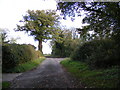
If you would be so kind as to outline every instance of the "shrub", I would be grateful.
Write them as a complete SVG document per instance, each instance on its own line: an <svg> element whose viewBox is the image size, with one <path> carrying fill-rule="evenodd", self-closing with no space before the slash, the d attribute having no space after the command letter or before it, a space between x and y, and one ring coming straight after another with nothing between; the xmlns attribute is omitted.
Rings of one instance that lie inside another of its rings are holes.
<svg viewBox="0 0 120 90"><path fill-rule="evenodd" d="M3 45L2 48L2 64L3 72L8 72L13 68L18 65L29 61L37 59L39 56L42 56L38 54L38 51L35 51L34 47L32 45L28 45L22 44L23 45L15 44L5 44L7 45Z"/></svg>
<svg viewBox="0 0 120 90"><path fill-rule="evenodd" d="M70 39L70 41L68 37L67 39L65 39L62 43L60 42L55 42L55 43L52 47L52 56L57 57L70 57L70 56L74 50L78 45L79 43L78 44L79 40L80 39Z"/></svg>
<svg viewBox="0 0 120 90"><path fill-rule="evenodd" d="M88 42L84 43L83 45L79 46L79 48L75 50L75 51L71 57L73 60L84 61L82 62L87 62L91 67L100 68L110 67L114 65L118 65L120 62L120 56L117 54L119 54L118 50L119 48L115 43L113 40L109 40L105 39L107 40L103 39L105 40L95 40Z"/></svg>
<svg viewBox="0 0 120 90"><path fill-rule="evenodd" d="M44 57L41 51L37 50L39 51L36 51L36 58L43 57Z"/></svg>

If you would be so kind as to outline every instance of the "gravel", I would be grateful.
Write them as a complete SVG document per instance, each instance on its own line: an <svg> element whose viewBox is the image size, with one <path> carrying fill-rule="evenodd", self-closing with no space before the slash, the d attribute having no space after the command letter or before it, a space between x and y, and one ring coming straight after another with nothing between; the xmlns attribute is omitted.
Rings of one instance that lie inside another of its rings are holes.
<svg viewBox="0 0 120 90"><path fill-rule="evenodd" d="M12 83L11 88L83 88L83 87L80 82L80 81L77 80L77 79L70 75L70 73L65 70L60 64L60 61L64 59L65 58L45 58L47 59L43 61L37 68L30 71L25 72L20 75L13 80L12 79Z"/></svg>

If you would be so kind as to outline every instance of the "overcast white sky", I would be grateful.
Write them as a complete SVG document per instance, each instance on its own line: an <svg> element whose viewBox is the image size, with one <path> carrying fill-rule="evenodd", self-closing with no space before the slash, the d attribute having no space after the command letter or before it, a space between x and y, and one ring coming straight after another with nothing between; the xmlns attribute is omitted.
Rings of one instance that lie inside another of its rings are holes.
<svg viewBox="0 0 120 90"><path fill-rule="evenodd" d="M29 9L32 10L44 10L49 9L56 10L57 6L56 6L57 4L55 0L44 0L46 1L42 0L0 0L0 28L6 28L10 31L9 33L9 37L13 37L15 38L20 37L19 41L18 39L17 42L17 43L21 44L25 43L23 44L31 44L36 46L36 47L38 46L38 42L36 41L34 41L34 37L32 36L28 36L28 34L23 32L16 32L12 29L16 28L16 23L17 25L22 18L22 15L25 15L27 10ZM79 16L78 19L76 19L73 23L70 19L70 18L66 20L61 20L61 24L64 25L66 25L68 28L73 27L77 27L81 26L81 20L82 20ZM47 43L43 43L43 52L44 54L48 54L51 53L51 50L49 46L49 40ZM79 25L78 23L79 21Z"/></svg>

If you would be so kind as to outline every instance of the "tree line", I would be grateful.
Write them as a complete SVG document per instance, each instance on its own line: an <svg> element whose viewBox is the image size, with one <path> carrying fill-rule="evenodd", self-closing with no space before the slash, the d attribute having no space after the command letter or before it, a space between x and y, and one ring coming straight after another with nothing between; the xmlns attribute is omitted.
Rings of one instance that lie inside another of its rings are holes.
<svg viewBox="0 0 120 90"><path fill-rule="evenodd" d="M119 57L118 53L120 52L119 44L120 46L119 40L120 30L120 26L119 8L120 6L118 2L108 2L110 3L102 2L59 2L58 5L57 9L60 10L65 20L66 16L73 17L73 21L76 15L78 16L82 15L81 11L84 11L85 15L84 19L83 20L83 24L86 23L89 25L85 26L81 27L83 28L79 28L74 31L69 29L62 29L60 28L60 24L59 22L60 16L56 14L56 11L52 10L35 10L37 11L32 10L28 10L26 15L23 16L23 20L19 21L23 24L17 25L16 31L25 31L29 33L30 35L34 36L35 40L38 40L39 43L38 48L42 53L42 42L49 39L52 39L51 43L52 47L52 54L53 56L64 57L77 57L77 60L91 59L90 63L94 61L91 61L94 59L103 58L109 62L109 60L112 56L116 57L112 59L116 61L117 64L119 61ZM79 38L76 34L75 36L75 31L79 33L80 37ZM108 44L109 48L107 46ZM101 58L100 55L99 54L101 54ZM113 63L112 60L111 63Z"/></svg>

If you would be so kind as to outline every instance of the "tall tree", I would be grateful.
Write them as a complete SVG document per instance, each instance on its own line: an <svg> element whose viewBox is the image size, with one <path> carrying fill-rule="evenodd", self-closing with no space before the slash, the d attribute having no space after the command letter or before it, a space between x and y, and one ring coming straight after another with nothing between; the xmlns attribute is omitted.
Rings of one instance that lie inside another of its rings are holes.
<svg viewBox="0 0 120 90"><path fill-rule="evenodd" d="M58 3L58 10L61 10L62 14L66 17L66 15L74 17L76 15L80 16L82 14L81 11L84 11L85 15L86 15L84 19L83 18L83 23L88 23L89 25L86 29L86 27L82 29L77 29L82 33L80 34L95 38L96 37L98 36L102 38L108 37L112 37L118 42L120 38L119 35L120 37L120 19L119 15L120 15L119 9L120 11L120 6L119 2L62 2ZM93 31L94 32L91 36L87 33L89 33L89 31ZM76 13L78 14L75 14Z"/></svg>
<svg viewBox="0 0 120 90"><path fill-rule="evenodd" d="M17 25L17 27L16 31L25 31L29 33L30 33L30 35L34 36L36 41L37 39L39 43L38 48L42 53L42 41L44 41L46 39L50 39L52 34L53 34L53 33L55 29L55 28L54 26L59 23L58 22L59 16L55 14L57 13L54 11L48 10L44 11L46 10L35 10L37 11L32 10L28 10L26 15L24 17L23 15L23 20L19 21L23 23L23 26L19 25Z"/></svg>

